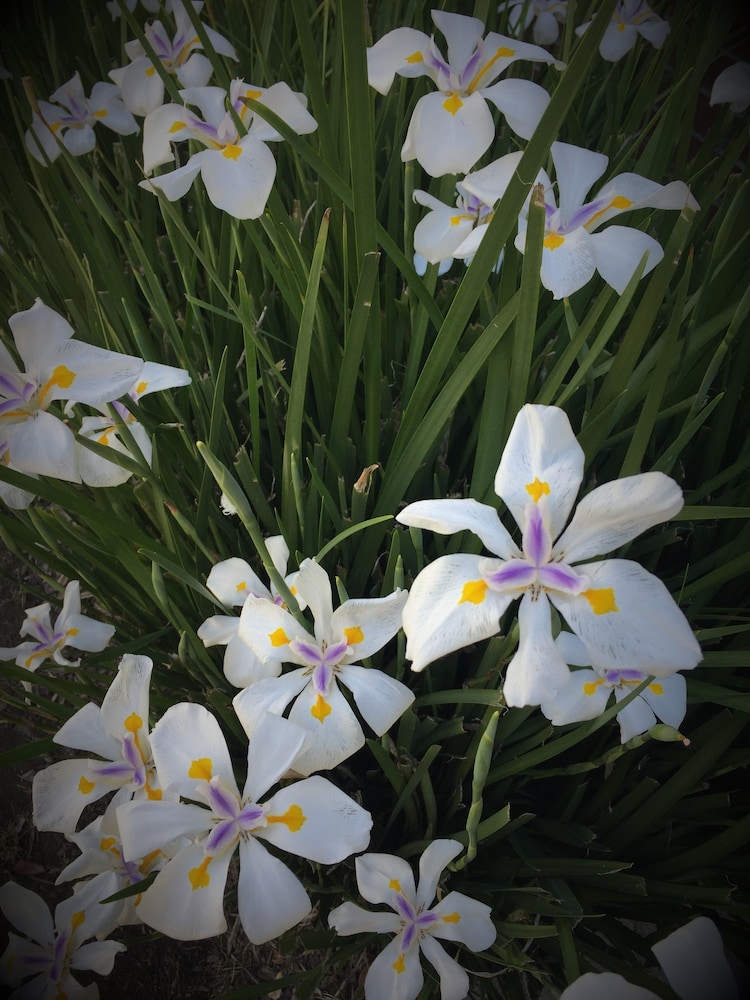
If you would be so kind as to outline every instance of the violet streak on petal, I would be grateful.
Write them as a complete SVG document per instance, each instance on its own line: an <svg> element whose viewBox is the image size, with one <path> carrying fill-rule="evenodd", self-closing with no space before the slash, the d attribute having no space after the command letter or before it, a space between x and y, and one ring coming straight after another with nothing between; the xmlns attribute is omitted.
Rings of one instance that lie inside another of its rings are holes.
<svg viewBox="0 0 750 1000"><path fill-rule="evenodd" d="M239 833L238 825L236 819L227 819L220 822L216 825L203 843L204 849L210 855L218 853L230 846L238 839Z"/></svg>
<svg viewBox="0 0 750 1000"><path fill-rule="evenodd" d="M222 818L229 818L233 819L237 818L239 811L239 804L235 795L222 786L219 778L215 777L210 779L208 787L205 791L205 797L214 814Z"/></svg>

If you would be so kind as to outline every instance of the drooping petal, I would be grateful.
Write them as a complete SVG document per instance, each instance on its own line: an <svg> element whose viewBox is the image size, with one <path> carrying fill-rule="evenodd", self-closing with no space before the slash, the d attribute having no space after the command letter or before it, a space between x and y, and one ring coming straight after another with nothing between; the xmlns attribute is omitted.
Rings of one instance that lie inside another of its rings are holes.
<svg viewBox="0 0 750 1000"><path fill-rule="evenodd" d="M686 681L682 674L678 673L671 676L654 681L639 695L650 707L658 719L677 730L685 717L687 698L687 686Z"/></svg>
<svg viewBox="0 0 750 1000"><path fill-rule="evenodd" d="M596 269L596 259L591 236L585 229L579 227L564 234L552 233L545 237L542 255L541 278L543 286L553 293L553 299L561 299L569 296L584 286L594 276ZM526 231L522 230L513 243L520 252L525 253Z"/></svg>
<svg viewBox="0 0 750 1000"><path fill-rule="evenodd" d="M305 733L287 720L269 712L259 722L249 742L247 762L247 778L243 794L243 800L258 801L281 777L289 768L305 741Z"/></svg>
<svg viewBox="0 0 750 1000"><path fill-rule="evenodd" d="M535 599L527 592L521 600L518 613L520 638L518 650L507 667L503 690L504 699L508 706L521 707L528 705L537 705L553 696L568 683L569 670L561 654L552 640L550 605L543 592Z"/></svg>
<svg viewBox="0 0 750 1000"><path fill-rule="evenodd" d="M357 858L355 862L358 888L364 899L371 903L384 903L396 909L396 895L401 894L409 900L416 900L416 889L412 869L406 861L394 855L379 853L368 853Z"/></svg>
<svg viewBox="0 0 750 1000"><path fill-rule="evenodd" d="M435 897L440 876L447 865L462 851L463 847L459 841L447 839L440 839L431 842L421 856L419 862L419 879L416 897L417 907L429 908Z"/></svg>
<svg viewBox="0 0 750 1000"><path fill-rule="evenodd" d="M638 33L648 40L657 49L662 47L671 29L670 23L654 15L640 22L637 27Z"/></svg>
<svg viewBox="0 0 750 1000"><path fill-rule="evenodd" d="M89 153L96 147L96 136L93 129L89 124L79 127L66 129L62 136L62 140L63 144L71 155L76 156L84 155Z"/></svg>
<svg viewBox="0 0 750 1000"><path fill-rule="evenodd" d="M294 763L294 769L305 776L315 771L332 769L358 751L365 743L364 733L359 722L334 680L326 696L316 691L312 683L306 684L292 706L289 716L290 721L303 728L310 736ZM247 689L252 692L254 688Z"/></svg>
<svg viewBox="0 0 750 1000"><path fill-rule="evenodd" d="M414 581L404 610L403 625L407 638L406 657L412 660L412 670L421 671L431 662L453 651L497 634L500 628L499 619L513 599L511 595L498 594L487 586L480 570L481 557L457 554L441 557L426 566Z"/></svg>
<svg viewBox="0 0 750 1000"><path fill-rule="evenodd" d="M475 222L475 213L464 212L459 208L439 204L439 207L435 207L414 227L414 250L427 261L434 264L454 256L454 251L471 232ZM425 204L418 196L424 192L415 192L415 200Z"/></svg>
<svg viewBox="0 0 750 1000"><path fill-rule="evenodd" d="M440 984L440 990L441 1000L461 1000L468 996L469 986L469 978L466 972L454 959L450 957L436 939L427 933L420 941L420 947L425 956L438 973Z"/></svg>
<svg viewBox="0 0 750 1000"><path fill-rule="evenodd" d="M344 935L364 933L394 933L399 930L401 921L399 916L395 913L381 911L371 912L351 902L345 902L330 912L329 917L329 926L339 934Z"/></svg>
<svg viewBox="0 0 750 1000"><path fill-rule="evenodd" d="M247 134L235 144L229 144L221 150L205 150L202 155L201 169L203 181L209 198L216 207L239 219L256 219L263 213L276 176L276 160L266 144Z"/></svg>
<svg viewBox="0 0 750 1000"><path fill-rule="evenodd" d="M358 710L366 722L377 735L382 735L398 720L414 700L414 693L404 684L381 671L354 664L341 667L340 680L352 693Z"/></svg>
<svg viewBox="0 0 750 1000"><path fill-rule="evenodd" d="M262 944L280 935L305 918L312 908L310 900L300 881L283 862L272 855L253 837L240 840L240 871L237 895L238 907L243 928L252 944Z"/></svg>
<svg viewBox="0 0 750 1000"><path fill-rule="evenodd" d="M124 104L132 114L145 117L164 103L164 83L151 62L150 57L143 55L126 66L109 72L109 76L120 88Z"/></svg>
<svg viewBox="0 0 750 1000"><path fill-rule="evenodd" d="M306 99L304 95L293 91L285 82L279 82L266 89L251 90L248 94L279 117L299 135L309 134L317 129L317 123L306 107ZM264 142L281 140L283 136L272 126L263 120L259 115L255 115L248 133L255 139Z"/></svg>
<svg viewBox="0 0 750 1000"><path fill-rule="evenodd" d="M202 87L206 86L211 77L213 70L210 62L206 56L198 52L193 52L186 62L176 67L175 72L181 88Z"/></svg>
<svg viewBox="0 0 750 1000"><path fill-rule="evenodd" d="M506 154L483 167L466 175L461 182L462 187L487 205L493 205L502 198L519 164L523 153L519 151Z"/></svg>
<svg viewBox="0 0 750 1000"><path fill-rule="evenodd" d="M195 121L195 117L185 106L178 104L169 104L156 107L145 118L143 128L143 169L148 176L156 167L173 161L174 157L171 142L189 138L192 134L191 127Z"/></svg>
<svg viewBox="0 0 750 1000"><path fill-rule="evenodd" d="M108 975L112 972L117 954L127 950L127 946L121 942L109 941L95 941L82 946L71 956L71 967L80 970L89 970L101 975Z"/></svg>
<svg viewBox="0 0 750 1000"><path fill-rule="evenodd" d="M711 996L725 1000L739 1000L739 990L724 951L721 937L713 921L706 917L697 917L651 947L671 986L682 1000L699 1000Z"/></svg>
<svg viewBox="0 0 750 1000"><path fill-rule="evenodd" d="M638 564L629 560L611 559L600 562L586 564L578 568L588 577L588 588L578 595L551 593L550 598L572 629L586 645L594 667L600 671L633 669L658 677L666 677L679 670L692 669L702 659L702 653L687 620L662 582Z"/></svg>
<svg viewBox="0 0 750 1000"><path fill-rule="evenodd" d="M396 515L396 520L403 524L443 534L449 534L459 531L468 530L477 535L488 550L503 559L521 556L521 552L500 520L495 508L472 499L441 499L417 501L408 505Z"/></svg>
<svg viewBox="0 0 750 1000"><path fill-rule="evenodd" d="M54 938L54 927L52 918L47 905L38 894L9 880L0 889L0 909L11 924L19 931L41 945L51 948Z"/></svg>
<svg viewBox="0 0 750 1000"><path fill-rule="evenodd" d="M47 370L45 374L46 382L40 393L44 395L45 404L54 399L64 399L98 406L116 399L127 392L142 370L144 362L140 357L121 354L76 340L69 340L54 351L46 350L40 353L40 362ZM59 374L62 367L66 370Z"/></svg>
<svg viewBox="0 0 750 1000"><path fill-rule="evenodd" d="M651 236L634 228L612 225L603 231L591 234L589 238L597 269L604 280L621 295L637 268L642 258L647 255L643 276L652 271L663 258L662 246Z"/></svg>
<svg viewBox="0 0 750 1000"><path fill-rule="evenodd" d="M177 940L197 940L223 933L227 928L223 905L226 882L232 851L216 857L207 856L200 844L190 844L182 849L159 873L156 879L142 897L138 907L139 916L149 926Z"/></svg>
<svg viewBox="0 0 750 1000"><path fill-rule="evenodd" d="M419 957L419 948L414 946L404 953L401 949L402 935L397 935L375 959L368 970L365 982L365 1000L378 1000L386 997L390 1000L415 1000L422 988L424 979Z"/></svg>
<svg viewBox="0 0 750 1000"><path fill-rule="evenodd" d="M244 688L262 679L277 677L281 674L282 660L269 660L262 663L237 633L229 641L226 647L223 664L224 675L230 683L239 688ZM233 619L238 623L239 619Z"/></svg>
<svg viewBox="0 0 750 1000"><path fill-rule="evenodd" d="M151 747L158 774L163 788L175 791L186 798L193 799L199 782L207 782L213 777L219 777L224 785L239 797L231 761L224 736L215 717L202 705L190 703L179 703L170 707L154 726L151 735Z"/></svg>
<svg viewBox="0 0 750 1000"><path fill-rule="evenodd" d="M611 552L653 526L665 522L677 514L683 505L682 491L674 480L660 472L649 472L608 482L594 489L578 503L572 520L553 548L555 557L567 563L575 563Z"/></svg>
<svg viewBox="0 0 750 1000"><path fill-rule="evenodd" d="M549 520L549 530L553 539L558 536L568 518L583 477L584 454L574 435L566 414L560 408L525 404L517 415L501 458L495 479L495 491L504 501L519 526L524 526L526 507L530 500L537 502L542 495L546 498L546 513Z"/></svg>
<svg viewBox="0 0 750 1000"><path fill-rule="evenodd" d="M120 741L106 728L99 706L89 702L71 716L61 727L52 740L59 745L96 754L106 759L113 760L120 755Z"/></svg>
<svg viewBox="0 0 750 1000"><path fill-rule="evenodd" d="M505 79L481 90L482 96L491 101L502 113L513 132L525 139L530 139L550 101L550 95L543 87L528 80L514 79Z"/></svg>
<svg viewBox="0 0 750 1000"><path fill-rule="evenodd" d="M396 73L405 77L416 77L428 74L422 52L429 48L430 38L422 32L408 27L400 27L389 32L376 42L373 46L368 48L366 53L369 84L381 94L387 94L391 87Z"/></svg>
<svg viewBox="0 0 750 1000"><path fill-rule="evenodd" d="M622 173L609 180L600 191L592 205L599 206L597 212L584 224L591 233L610 219L623 213L646 207L681 210L687 207L697 210L699 207L686 184L681 181L676 181L663 185L634 173Z"/></svg>
<svg viewBox="0 0 750 1000"><path fill-rule="evenodd" d="M193 155L184 166L178 168L168 173L164 173L157 177L149 177L138 183L140 187L152 193L160 192L170 201L177 201L186 194L196 177L200 173L204 160L205 153L210 151L204 150Z"/></svg>
<svg viewBox="0 0 750 1000"><path fill-rule="evenodd" d="M34 417L13 426L12 443L13 464L18 471L34 476L43 475L72 482L81 482L78 466L76 442L73 433L65 424L52 414L44 411L39 411Z"/></svg>
<svg viewBox="0 0 750 1000"><path fill-rule="evenodd" d="M92 761L84 759L70 759L57 762L34 774L32 792L34 825L40 830L61 832L68 834L73 833L81 813L86 805L96 801L113 789L113 785L105 781L92 782L86 777Z"/></svg>
<svg viewBox="0 0 750 1000"><path fill-rule="evenodd" d="M427 173L434 177L450 174L466 173L488 149L494 137L494 126L491 113L483 96L479 92L469 95L447 94L440 92L422 96L414 109L400 157L405 162L416 159Z"/></svg>
<svg viewBox="0 0 750 1000"><path fill-rule="evenodd" d="M641 696L637 696L617 713L617 717L621 733L621 742L625 743L629 740L648 731L657 721L655 714ZM615 687L615 696L618 702L624 699L630 692L627 688Z"/></svg>
<svg viewBox="0 0 750 1000"><path fill-rule="evenodd" d="M606 708L612 689L596 671L589 669L571 671L569 680L555 695L544 699L540 705L542 713L556 726L586 721L597 717L603 713Z"/></svg>
<svg viewBox="0 0 750 1000"><path fill-rule="evenodd" d="M325 778L316 775L292 784L280 790L265 804L269 810L266 816L267 825L258 831L258 836L287 852L323 864L334 864L366 849L369 843L373 817L350 797Z"/></svg>
<svg viewBox="0 0 750 1000"><path fill-rule="evenodd" d="M204 621L198 629L196 634L203 642L207 648L214 645L227 645L238 636L239 624L239 617L230 615L214 615ZM245 645L248 655L253 655ZM243 683L236 686L242 687L247 686Z"/></svg>

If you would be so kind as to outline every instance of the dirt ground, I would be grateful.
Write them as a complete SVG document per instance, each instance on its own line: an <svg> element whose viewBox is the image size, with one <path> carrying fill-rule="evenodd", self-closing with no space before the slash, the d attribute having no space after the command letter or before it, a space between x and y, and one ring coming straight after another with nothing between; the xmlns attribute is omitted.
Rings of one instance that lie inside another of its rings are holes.
<svg viewBox="0 0 750 1000"><path fill-rule="evenodd" d="M128 950L116 957L114 970L108 978L82 972L78 978L83 984L94 980L99 986L101 1000L138 1000L144 996L168 1000L217 1000L225 994L259 984L270 984L302 970L315 968L320 962L319 954L298 946L291 954L282 954L274 943L258 946L250 945L230 904L226 905L228 929L223 935L203 941L181 943L163 937L143 926L123 927L111 936L127 945ZM39 894L52 907L70 894L71 884L56 886L55 881L62 868L78 855L78 849L61 834L38 832L32 824L31 788L34 773L52 761L53 757L45 756L0 768L0 886L11 879ZM17 645L24 608L40 602L24 590L24 582L34 578L0 543L0 647ZM2 693L17 682L0 679L0 753L45 735L34 731L20 711L9 706ZM364 957L359 954L345 970L324 978L311 996L316 1000L351 997L366 968ZM276 1000L292 1000L296 993L288 986L266 994ZM9 927L0 913L0 954L5 949Z"/></svg>

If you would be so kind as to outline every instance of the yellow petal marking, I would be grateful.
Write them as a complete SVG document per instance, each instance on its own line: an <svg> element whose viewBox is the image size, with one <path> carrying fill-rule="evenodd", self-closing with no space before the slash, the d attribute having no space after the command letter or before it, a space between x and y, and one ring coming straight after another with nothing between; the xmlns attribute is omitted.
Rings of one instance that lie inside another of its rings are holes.
<svg viewBox="0 0 750 1000"><path fill-rule="evenodd" d="M663 685L657 682L654 682L648 685L648 689L655 695L663 695L664 691Z"/></svg>
<svg viewBox="0 0 750 1000"><path fill-rule="evenodd" d="M467 89L467 93L471 94L478 88L480 81L487 73L497 60L501 58L512 58L515 54L515 50L509 48L504 46L500 46L493 57L486 63L472 81Z"/></svg>
<svg viewBox="0 0 750 1000"><path fill-rule="evenodd" d="M412 64L417 64L424 61L423 55L421 51L417 50L410 55L406 57L405 62Z"/></svg>
<svg viewBox="0 0 750 1000"><path fill-rule="evenodd" d="M397 959L392 965L397 974L402 974L405 970L405 964L404 955L400 954Z"/></svg>
<svg viewBox="0 0 750 1000"><path fill-rule="evenodd" d="M116 837L105 837L100 840L99 848L103 851L110 851L116 844Z"/></svg>
<svg viewBox="0 0 750 1000"><path fill-rule="evenodd" d="M138 870L143 874L145 874L150 866L156 859L159 855L163 853L160 849L156 849L144 857L140 865L138 865Z"/></svg>
<svg viewBox="0 0 750 1000"><path fill-rule="evenodd" d="M584 683L583 688L584 694L588 696L593 696L596 692L597 688L605 681L601 678L592 682L588 682Z"/></svg>
<svg viewBox="0 0 750 1000"><path fill-rule="evenodd" d="M147 797L150 800L154 801L158 801L162 800L163 796L162 790L158 788L153 788L150 784L148 778L147 778L145 786Z"/></svg>
<svg viewBox="0 0 750 1000"><path fill-rule="evenodd" d="M279 647L283 645L288 644L290 640L285 631L281 626L272 633L268 634L269 639L273 647Z"/></svg>
<svg viewBox="0 0 750 1000"><path fill-rule="evenodd" d="M175 121L172 125L168 130L168 134L174 133L186 127L185 122L181 121Z"/></svg>
<svg viewBox="0 0 750 1000"><path fill-rule="evenodd" d="M310 714L322 724L327 716L331 713L332 709L319 692L315 702L310 710Z"/></svg>
<svg viewBox="0 0 750 1000"><path fill-rule="evenodd" d="M600 615L619 611L615 601L615 597L614 588L603 588L589 589L581 594L589 603L593 611L596 615Z"/></svg>
<svg viewBox="0 0 750 1000"><path fill-rule="evenodd" d="M89 794L93 790L95 786L94 782L88 780L85 776L81 776L78 785L78 790L83 794Z"/></svg>
<svg viewBox="0 0 750 1000"><path fill-rule="evenodd" d="M195 779L210 781L212 776L212 759L207 757L192 760L188 772L188 776Z"/></svg>
<svg viewBox="0 0 750 1000"><path fill-rule="evenodd" d="M199 866L189 870L188 875L193 891L198 889L207 887L210 883L210 876L207 870L212 858L211 856L206 856Z"/></svg>
<svg viewBox="0 0 750 1000"><path fill-rule="evenodd" d="M388 886L392 890L400 893L402 891L400 883L397 879L390 879Z"/></svg>
<svg viewBox="0 0 750 1000"><path fill-rule="evenodd" d="M364 634L359 626L352 626L354 627L345 628L344 631L348 645L355 645L361 643L364 639Z"/></svg>
<svg viewBox="0 0 750 1000"><path fill-rule="evenodd" d="M75 628L71 628L67 630L65 634L70 637L75 637L79 632L79 630Z"/></svg>
<svg viewBox="0 0 750 1000"><path fill-rule="evenodd" d="M463 102L456 93L452 93L443 103L443 108L452 115L455 115L459 109L463 106Z"/></svg>
<svg viewBox="0 0 750 1000"><path fill-rule="evenodd" d="M585 224L585 228L590 227L594 221L610 209L613 208L623 211L629 208L634 204L633 201L620 194L611 199L610 203L592 216Z"/></svg>
<svg viewBox="0 0 750 1000"><path fill-rule="evenodd" d="M549 233L543 241L543 247L549 250L554 251L564 244L565 238L557 233Z"/></svg>
<svg viewBox="0 0 750 1000"><path fill-rule="evenodd" d="M125 719L123 724L125 729L134 733L143 726L143 720L137 713L133 712Z"/></svg>
<svg viewBox="0 0 750 1000"><path fill-rule="evenodd" d="M266 817L267 823L282 823L286 824L290 832L294 833L298 832L307 820L307 818L303 813L302 808L297 804L290 805L285 814L276 816L270 815Z"/></svg>
<svg viewBox="0 0 750 1000"><path fill-rule="evenodd" d="M248 90L244 93L246 98L256 100L262 97L262 91L258 90Z"/></svg>
<svg viewBox="0 0 750 1000"><path fill-rule="evenodd" d="M101 119L107 116L108 114L107 110L102 108L94 113L94 117Z"/></svg>
<svg viewBox="0 0 750 1000"><path fill-rule="evenodd" d="M57 386L61 388L66 389L72 385L77 373L70 370L64 365L56 366L47 382L40 388L37 399L38 407L43 408L44 402L44 398L53 386Z"/></svg>
<svg viewBox="0 0 750 1000"><path fill-rule="evenodd" d="M451 226L455 226L459 225L461 221L465 220L469 221L473 221L474 216L470 214L457 214L450 217L449 221Z"/></svg>
<svg viewBox="0 0 750 1000"><path fill-rule="evenodd" d="M540 481L538 477L535 477L535 480L531 483L525 485L525 490L532 498L535 503L538 503L542 495L549 495L551 491L549 484L545 481Z"/></svg>
<svg viewBox="0 0 750 1000"><path fill-rule="evenodd" d="M461 918L458 912L453 913L443 917L443 921L449 923L458 924Z"/></svg>
<svg viewBox="0 0 750 1000"><path fill-rule="evenodd" d="M464 584L458 604L468 602L478 605L484 601L488 587L485 581L481 580L469 581Z"/></svg>
<svg viewBox="0 0 750 1000"><path fill-rule="evenodd" d="M145 71L145 76L150 77L154 75L156 71L154 67L150 65Z"/></svg>
<svg viewBox="0 0 750 1000"><path fill-rule="evenodd" d="M71 921L71 926L74 930L78 927L84 924L85 920L85 911L78 911L73 914Z"/></svg>
<svg viewBox="0 0 750 1000"><path fill-rule="evenodd" d="M103 433L96 438L96 442L104 446L109 446L109 434L115 429L111 427L106 429Z"/></svg>
<svg viewBox="0 0 750 1000"><path fill-rule="evenodd" d="M231 143L226 145L222 151L222 155L235 161L242 155L243 151L242 147Z"/></svg>
<svg viewBox="0 0 750 1000"><path fill-rule="evenodd" d="M140 396L145 393L148 387L148 381L140 381L137 385L135 391L136 395Z"/></svg>
<svg viewBox="0 0 750 1000"><path fill-rule="evenodd" d="M236 589L238 593L244 591L247 585L245 580L242 581L236 585Z"/></svg>

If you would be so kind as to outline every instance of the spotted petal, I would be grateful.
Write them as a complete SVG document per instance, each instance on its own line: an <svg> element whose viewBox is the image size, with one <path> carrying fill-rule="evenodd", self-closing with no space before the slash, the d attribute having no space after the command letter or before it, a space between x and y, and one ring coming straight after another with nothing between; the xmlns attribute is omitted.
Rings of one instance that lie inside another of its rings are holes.
<svg viewBox="0 0 750 1000"><path fill-rule="evenodd" d="M334 680L326 696L318 693L312 683L307 683L293 704L289 716L290 721L303 728L309 735L309 739L294 763L294 769L305 776L315 771L332 769L358 751L365 743L364 732L348 702ZM256 685L247 690L252 694Z"/></svg>
<svg viewBox="0 0 750 1000"><path fill-rule="evenodd" d="M611 688L596 671L589 669L571 671L569 681L552 696L545 697L540 706L542 713L556 726L585 721L596 718L604 712L611 695Z"/></svg>

